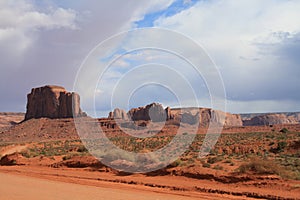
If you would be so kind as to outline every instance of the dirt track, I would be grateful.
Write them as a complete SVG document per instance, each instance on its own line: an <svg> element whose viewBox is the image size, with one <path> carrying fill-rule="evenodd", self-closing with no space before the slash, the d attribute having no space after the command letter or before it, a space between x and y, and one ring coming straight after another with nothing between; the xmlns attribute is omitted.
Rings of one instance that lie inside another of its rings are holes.
<svg viewBox="0 0 300 200"><path fill-rule="evenodd" d="M153 191L142 191L135 189L130 188L125 189L107 188L108 187L103 188L99 187L75 184L37 178L24 176L20 175L0 173L0 179L2 180L0 184L0 199L5 200L13 200L28 199L35 200L33 199L56 200L56 199L61 200L94 199L101 199L122 200L129 199L152 200L154 199L161 200L167 199L180 200L198 199L194 197L189 197L171 194L158 193ZM216 196L212 195L203 194L203 196L199 194L199 199L211 199L216 199Z"/></svg>
<svg viewBox="0 0 300 200"><path fill-rule="evenodd" d="M148 177L140 174L129 175L114 175L113 173L99 172L88 169L70 169L66 168L58 169L52 169L48 167L14 166L0 166L0 176L1 180L0 187L0 200L31 199L111 199L183 199L213 199L217 200L222 199L248 199L299 199L299 188L280 189L286 181L269 181L270 184L278 188L260 188L250 184L223 184L215 181L191 179L186 177L166 176L153 176ZM297 185L298 181L289 181L290 185Z"/></svg>
<svg viewBox="0 0 300 200"><path fill-rule="evenodd" d="M148 200L149 199L184 199L181 197L179 198L173 195L168 195L156 194L152 192L145 192L131 191L119 189L100 188L91 186L86 186L60 182L40 179L29 177L25 177L16 175L4 174L0 174L0 179L6 181L1 183L0 192L1 199L9 199L13 200L20 199L47 199L51 200L56 199L73 199L71 200L80 199L110 199L114 200L125 199L134 199L136 198ZM183 198L186 199L192 199L190 198Z"/></svg>

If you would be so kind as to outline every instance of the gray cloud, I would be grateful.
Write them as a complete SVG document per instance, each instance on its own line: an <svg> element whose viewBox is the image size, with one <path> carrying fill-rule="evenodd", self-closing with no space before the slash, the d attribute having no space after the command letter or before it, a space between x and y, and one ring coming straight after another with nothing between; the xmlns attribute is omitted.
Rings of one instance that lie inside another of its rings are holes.
<svg viewBox="0 0 300 200"><path fill-rule="evenodd" d="M298 20L300 4L296 1L280 1L246 1L238 1L202 1L188 9L169 17L162 17L153 23L159 27L174 29L191 37L204 46L218 66L224 80L227 96L230 102L229 111L239 112L250 111L256 112L270 110L277 110L281 104L290 104L281 108L288 111L299 110L300 90L300 25ZM24 0L14 4L14 8L9 7L6 0L0 2L0 86L1 98L0 111L25 111L26 94L33 87L49 84L55 84L65 86L68 90L72 90L77 71L84 58L95 45L114 34L134 27L134 22L143 19L145 14L159 9L164 9L173 1L169 0L141 1L95 1L75 1L71 0L63 1L28 1ZM151 100L146 97L137 100L134 104L141 104ZM166 96L163 103L171 103L171 97ZM148 94L152 89L146 88L140 95ZM153 97L163 94L163 91L156 90ZM200 83L191 79L193 85L196 89ZM110 105L106 102L99 106L104 109ZM269 104L265 107L258 104Z"/></svg>
<svg viewBox="0 0 300 200"><path fill-rule="evenodd" d="M88 2L84 1L28 1L24 0L9 4L9 1L1 1L0 16L0 86L1 98L0 111L25 111L26 94L29 93L32 87L41 86L47 84L54 84L61 85L71 90L80 64L91 49L100 42L112 35L130 28L134 19L142 17L144 12L158 5L166 3L164 1L146 2L138 1L97 1L93 0ZM9 16L5 15L9 12Z"/></svg>

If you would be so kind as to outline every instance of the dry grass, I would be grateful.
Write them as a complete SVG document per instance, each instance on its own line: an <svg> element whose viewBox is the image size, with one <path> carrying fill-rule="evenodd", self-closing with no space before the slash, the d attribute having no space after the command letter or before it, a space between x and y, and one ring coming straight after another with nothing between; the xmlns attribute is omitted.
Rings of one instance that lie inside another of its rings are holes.
<svg viewBox="0 0 300 200"><path fill-rule="evenodd" d="M274 174L279 176L285 179L291 179L295 176L293 175L295 174L276 163L272 160L261 159L257 158L253 158L247 163L241 165L237 170L240 173L250 173L260 175L269 175Z"/></svg>

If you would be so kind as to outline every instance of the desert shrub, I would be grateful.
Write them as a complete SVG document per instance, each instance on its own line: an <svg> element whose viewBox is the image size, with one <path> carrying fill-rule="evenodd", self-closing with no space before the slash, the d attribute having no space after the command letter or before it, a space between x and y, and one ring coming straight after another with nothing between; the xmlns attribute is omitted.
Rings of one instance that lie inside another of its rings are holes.
<svg viewBox="0 0 300 200"><path fill-rule="evenodd" d="M223 160L223 158L219 156L215 156L217 157L209 157L207 160L207 161L209 164L213 164L219 162Z"/></svg>
<svg viewBox="0 0 300 200"><path fill-rule="evenodd" d="M36 148L32 148L34 149L27 149L20 152L22 156L27 157L25 158L30 158L39 156L40 154L39 150Z"/></svg>
<svg viewBox="0 0 300 200"><path fill-rule="evenodd" d="M183 162L182 161L181 159L178 159L176 160L172 163L167 166L170 168L180 166L181 166Z"/></svg>
<svg viewBox="0 0 300 200"><path fill-rule="evenodd" d="M229 164L230 164L230 165L234 162L230 159L227 159L223 162Z"/></svg>
<svg viewBox="0 0 300 200"><path fill-rule="evenodd" d="M300 140L296 141L295 140L291 146L292 149L300 149Z"/></svg>
<svg viewBox="0 0 300 200"><path fill-rule="evenodd" d="M283 128L279 131L282 133L288 133L290 131L286 128Z"/></svg>
<svg viewBox="0 0 300 200"><path fill-rule="evenodd" d="M208 163L204 163L202 166L202 167L209 168L212 166Z"/></svg>
<svg viewBox="0 0 300 200"><path fill-rule="evenodd" d="M79 148L78 146L77 152L84 153L84 152L88 152L87 148L83 145L82 144Z"/></svg>
<svg viewBox="0 0 300 200"><path fill-rule="evenodd" d="M276 148L271 148L270 151L274 153L279 153L284 151L284 150L287 146L287 142L283 141L282 141L278 142L278 143Z"/></svg>
<svg viewBox="0 0 300 200"><path fill-rule="evenodd" d="M265 160L259 159L255 158L257 159L253 159L249 162L241 165L237 170L240 173L252 173L262 175L275 174L280 176L283 178L293 178L293 173L287 170L273 161L269 160Z"/></svg>
<svg viewBox="0 0 300 200"><path fill-rule="evenodd" d="M68 160L72 158L72 155L66 155L62 157L63 161Z"/></svg>
<svg viewBox="0 0 300 200"><path fill-rule="evenodd" d="M218 170L223 170L225 168L221 167L223 166L217 165L213 167L213 169Z"/></svg>

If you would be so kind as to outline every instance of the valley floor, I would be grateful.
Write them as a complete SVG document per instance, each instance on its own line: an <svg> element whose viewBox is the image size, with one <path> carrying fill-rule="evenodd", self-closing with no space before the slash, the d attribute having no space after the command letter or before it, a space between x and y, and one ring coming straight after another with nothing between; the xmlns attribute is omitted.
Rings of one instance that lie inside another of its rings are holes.
<svg viewBox="0 0 300 200"><path fill-rule="evenodd" d="M18 200L21 199L66 199L70 199L74 200L79 199L110 199L114 200L139 199L146 200L158 199L162 200L167 199L181 200L196 199L253 199L257 198L264 199L295 199L299 198L300 192L299 188L295 188L291 187L290 191L284 190L272 189L272 187L261 187L239 184L224 184L208 180L199 180L183 177L167 176L149 177L141 174L125 175L117 175L109 173L94 171L91 169L74 169L64 168L56 169L44 167L18 166L0 166L0 199ZM279 184L297 184L291 181L286 183L276 183ZM269 186L275 183L271 181L267 181Z"/></svg>

